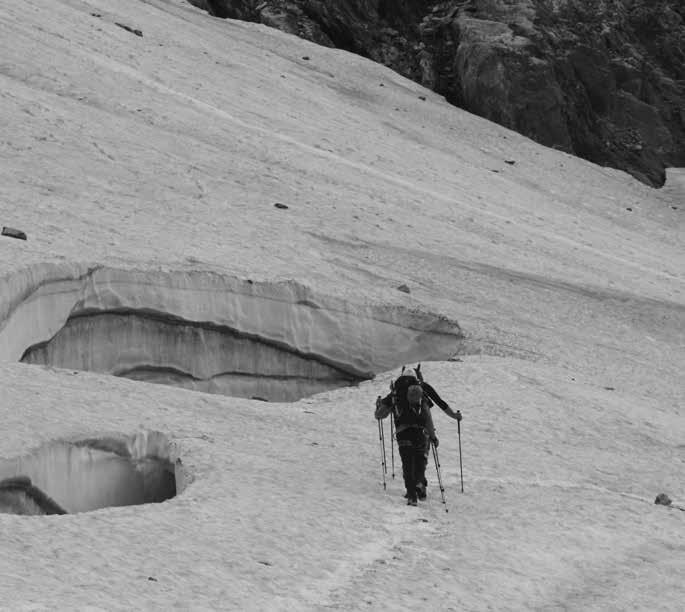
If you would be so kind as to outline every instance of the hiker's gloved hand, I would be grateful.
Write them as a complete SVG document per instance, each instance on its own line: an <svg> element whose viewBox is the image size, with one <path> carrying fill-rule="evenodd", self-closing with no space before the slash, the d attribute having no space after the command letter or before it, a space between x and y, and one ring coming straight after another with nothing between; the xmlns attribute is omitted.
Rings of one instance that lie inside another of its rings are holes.
<svg viewBox="0 0 685 612"><path fill-rule="evenodd" d="M461 421L463 417L462 416L460 411L458 410L457 410L454 418L459 422Z"/></svg>
<svg viewBox="0 0 685 612"><path fill-rule="evenodd" d="M430 438L432 443L435 447L436 449L439 445L439 439L436 437L438 436L434 436Z"/></svg>

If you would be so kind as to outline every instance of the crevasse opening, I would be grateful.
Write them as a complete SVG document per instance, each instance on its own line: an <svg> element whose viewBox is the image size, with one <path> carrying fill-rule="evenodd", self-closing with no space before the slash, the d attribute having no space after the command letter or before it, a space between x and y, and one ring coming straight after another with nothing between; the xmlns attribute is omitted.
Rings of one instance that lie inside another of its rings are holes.
<svg viewBox="0 0 685 612"><path fill-rule="evenodd" d="M180 459L172 460L166 435L157 432L142 432L130 437L106 437L73 441L57 441L46 444L29 454L11 459L0 460L0 512L19 514L56 514L86 512L106 507L158 503L174 497L178 493L177 472L180 467ZM178 474L181 485L182 476Z"/></svg>
<svg viewBox="0 0 685 612"><path fill-rule="evenodd" d="M340 297L322 295L294 281L262 282L205 272L175 272L126 270L67 263L35 265L0 279L0 359L122 376L136 380L173 385L199 391L276 401L292 401L329 389L355 384L410 361L447 358L455 352L462 336L458 323L443 316L394 305L353 303Z"/></svg>
<svg viewBox="0 0 685 612"><path fill-rule="evenodd" d="M135 312L102 312L72 316L50 340L28 348L20 360L25 363L54 366L71 369L107 373L136 380L176 386L192 390L233 396L266 399L273 401L291 401L326 390L354 384L368 378L327 363L319 356L302 354L290 347L279 345L264 338L252 337L219 325L176 320L166 315Z"/></svg>

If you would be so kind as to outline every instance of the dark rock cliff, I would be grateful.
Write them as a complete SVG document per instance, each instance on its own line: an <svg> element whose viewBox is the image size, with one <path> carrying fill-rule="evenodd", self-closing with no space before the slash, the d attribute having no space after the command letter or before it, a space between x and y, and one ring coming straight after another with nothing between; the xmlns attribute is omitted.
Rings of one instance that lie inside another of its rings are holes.
<svg viewBox="0 0 685 612"><path fill-rule="evenodd" d="M599 164L622 169L648 184L659 186L664 182L666 166L685 166L685 4L680 0L459 0L436 2L421 0L339 0L334 3L321 0L189 0L214 15L260 22L327 46L345 49L382 63L441 94L452 103L522 133L539 142L582 157Z"/></svg>

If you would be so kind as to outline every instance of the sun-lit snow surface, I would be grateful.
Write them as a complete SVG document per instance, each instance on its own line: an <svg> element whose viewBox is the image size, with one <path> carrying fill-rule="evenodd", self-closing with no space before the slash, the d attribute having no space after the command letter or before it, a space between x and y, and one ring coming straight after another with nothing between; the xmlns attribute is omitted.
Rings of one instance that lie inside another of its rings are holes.
<svg viewBox="0 0 685 612"><path fill-rule="evenodd" d="M662 190L665 195L671 199L673 206L680 207L685 207L685 168L670 168L666 170L666 182Z"/></svg>
<svg viewBox="0 0 685 612"><path fill-rule="evenodd" d="M383 492L373 399L387 390L392 374L287 405L210 395L107 376L8 362L0 363L1 458L18 458L59 439L99 439L110 432L161 431L174 446L188 475L183 493L163 503L111 508L73 515L40 517L0 516L4 536L0 570L0 607L39 608L298 610L503 610L681 610L685 594L684 512L652 503L661 491L683 506L685 326L683 212L663 190L651 190L626 176L539 146L507 130L449 107L442 99L377 65L255 25L213 19L177 0L101 2L28 0L0 5L0 224L27 231L27 242L0 237L0 279L48 264L75 266L79 261L124 271L215 274L273 284L291 280L324 295L362 305L416 309L458 321L466 336L459 349L463 362L425 362L425 376L452 405L461 409L465 495L460 494L456 422L435 414L449 513L443 511L430 469L429 502L418 508L404 507L398 477ZM143 31L140 38L116 25L115 21Z"/></svg>
<svg viewBox="0 0 685 612"><path fill-rule="evenodd" d="M0 279L0 358L112 374L153 382L164 382L203 391L289 402L327 389L348 385L409 361L446 358L455 352L462 334L457 323L440 316L396 306L356 305L337 298L327 298L295 282L261 283L213 274L145 272L62 264L35 266Z"/></svg>

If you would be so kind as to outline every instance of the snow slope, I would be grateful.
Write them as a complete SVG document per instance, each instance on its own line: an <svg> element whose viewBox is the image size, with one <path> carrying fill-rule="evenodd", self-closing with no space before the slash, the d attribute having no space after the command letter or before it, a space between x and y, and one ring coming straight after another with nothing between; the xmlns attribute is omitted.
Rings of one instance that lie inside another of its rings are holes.
<svg viewBox="0 0 685 612"><path fill-rule="evenodd" d="M266 403L6 360L0 363L0 414L6 434L0 442L0 459L11 460L52 441L132 436L145 429L163 433L182 464L178 496L170 501L60 516L28 517L0 514L5 553L0 561L0 609L402 610L420 606L435 610L680 610L685 596L685 512L652 504L659 491L684 500L685 210L668 191L654 191L624 175L556 152L446 104L444 100L378 65L256 25L214 19L179 0L132 1L30 0L0 6L0 224L27 232L27 242L0 237L0 332L11 335L6 314L27 297L16 281L38 270L105 266L139 275L218 275L270 283L293 281L319 294L364 308L432 312L459 323L466 337L455 346L456 360L425 363L425 376L465 418L462 424L465 494L459 493L459 453L455 422L436 414L449 514L444 512L430 469L429 501L420 508L404 507L398 477L382 489L378 432L372 416L374 398L387 390L392 370L360 384L289 403Z"/></svg>

